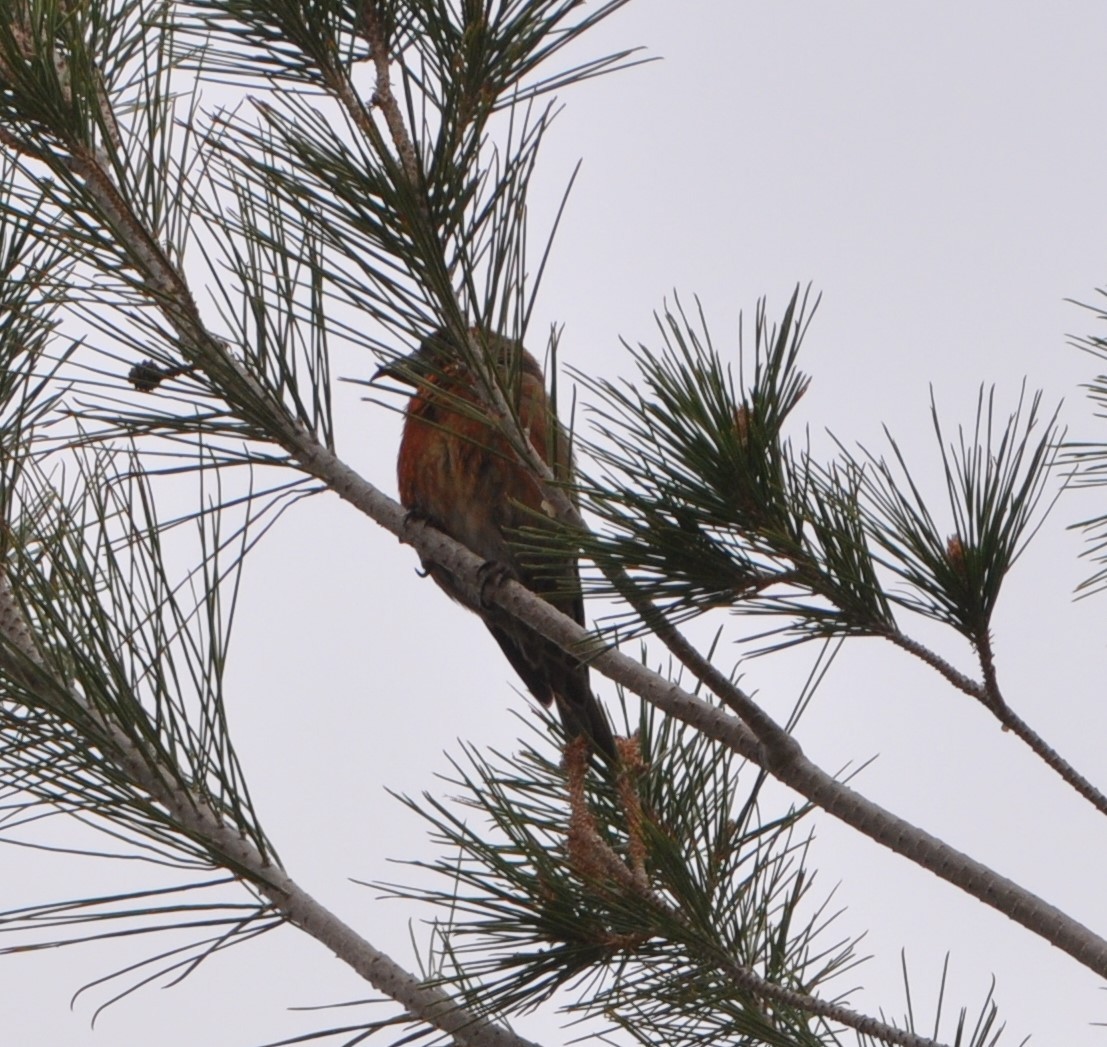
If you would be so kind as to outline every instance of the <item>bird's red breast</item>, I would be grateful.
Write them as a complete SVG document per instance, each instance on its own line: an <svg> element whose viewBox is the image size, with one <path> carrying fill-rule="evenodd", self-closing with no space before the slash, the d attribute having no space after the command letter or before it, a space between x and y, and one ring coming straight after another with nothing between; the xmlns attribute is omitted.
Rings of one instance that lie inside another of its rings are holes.
<svg viewBox="0 0 1107 1047"><path fill-rule="evenodd" d="M503 560L505 529L534 523L543 501L540 486L516 455L506 437L488 417L476 392L474 375L460 361L427 378L408 404L398 459L399 498L405 507L421 514L486 560ZM544 461L564 476L568 469L568 451L561 439L561 463L551 438L551 414L537 362L527 353L525 363L517 375L514 406L521 426Z"/></svg>

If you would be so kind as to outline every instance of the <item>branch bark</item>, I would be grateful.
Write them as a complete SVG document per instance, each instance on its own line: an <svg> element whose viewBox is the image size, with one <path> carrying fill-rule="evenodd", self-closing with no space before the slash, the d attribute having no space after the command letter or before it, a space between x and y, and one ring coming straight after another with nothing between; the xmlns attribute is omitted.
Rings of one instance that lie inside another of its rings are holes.
<svg viewBox="0 0 1107 1047"><path fill-rule="evenodd" d="M110 742L122 770L169 814L173 828L202 844L214 861L246 878L287 920L326 946L377 989L403 1006L412 1016L452 1036L457 1043L472 1047L539 1047L534 1043L458 1005L442 989L424 982L383 953L295 883L285 870L261 853L254 843L224 820L201 793L170 785L178 777L151 751L144 750L133 738L72 688L67 696ZM0 572L0 636L35 666L44 665L37 642L16 601L6 572ZM8 657L0 657L0 667L25 679L30 675Z"/></svg>
<svg viewBox="0 0 1107 1047"><path fill-rule="evenodd" d="M1107 941L1032 892L869 800L823 771L805 756L798 742L770 761L757 734L740 720L701 700L615 649L599 653L590 664L603 675L758 764L810 801L877 842L934 873L1053 944L1102 977L1107 977ZM481 573L482 561L468 549L421 521L410 520L402 507L370 484L325 447L304 441L294 452L302 467L347 501L415 549L423 561L441 563L461 585L468 587L470 600L492 600L567 650L579 650L595 637L539 597L509 578L490 583Z"/></svg>

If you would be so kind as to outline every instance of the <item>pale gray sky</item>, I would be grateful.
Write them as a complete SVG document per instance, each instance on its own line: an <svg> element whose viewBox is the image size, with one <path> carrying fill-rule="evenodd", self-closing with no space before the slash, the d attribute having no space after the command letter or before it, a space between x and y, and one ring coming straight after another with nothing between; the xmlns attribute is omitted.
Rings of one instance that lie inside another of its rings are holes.
<svg viewBox="0 0 1107 1047"><path fill-rule="evenodd" d="M1099 2L874 3L636 0L592 37L589 53L640 44L663 61L573 89L549 139L534 220L549 214L577 158L584 158L535 316L534 337L560 322L564 362L610 377L632 373L619 339L652 341L652 312L676 291L688 305L699 295L717 346L736 345L737 317L765 293L778 316L794 283L810 281L824 295L803 359L814 381L798 412L816 447L828 447L823 431L878 449L887 422L941 499L929 414L929 384L950 427L969 421L980 382L997 383L1001 404L1014 406L1022 379L1057 402L1075 431L1094 433L1078 385L1093 376L1096 362L1066 346L1066 335L1091 331L1091 316L1066 302L1107 283L1106 6ZM384 792L435 790L459 738L506 748L518 734L516 682L483 627L415 574L415 554L329 496L298 507L252 556L232 654L230 712L241 757L264 823L293 876L384 949L411 966L407 909L349 881L398 878L388 860L428 854L423 827ZM896 652L866 641L847 648L798 731L805 749L828 771L879 756L857 782L870 796L1102 930L1107 928L1107 831L1099 818L972 703ZM824 892L837 884L841 935L863 932L874 959L847 978L855 1008L900 1015L899 949L907 948L919 1013L927 1013L945 952L953 956L949 1003L976 1006L993 975L1012 1044L1028 1033L1042 1047L1090 1047L1106 1042L1107 1000L1099 979L1007 920L825 817L810 859ZM68 1004L80 984L148 954L150 942L0 960L12 1047L252 1044L323 1026L328 1015L289 1015L284 1009L365 997L367 988L311 939L285 929L207 964L176 989L148 988L88 1024L98 993ZM1101 699L1104 599L1073 604L1081 542L1064 528L1096 503L1065 498L1009 581L994 627L1000 677L1012 706L1101 786L1107 709ZM399 419L341 385L339 453L391 494ZM84 893L87 874L64 859L5 852L4 881L27 900ZM745 682L783 716L813 652L747 664ZM552 1045L574 1037L543 1015L519 1023L519 1030ZM415 645L431 629L442 648L434 660ZM375 362L354 357L348 373L367 376ZM939 640L952 659L971 667L961 647ZM119 890L123 873L102 874L104 891Z"/></svg>

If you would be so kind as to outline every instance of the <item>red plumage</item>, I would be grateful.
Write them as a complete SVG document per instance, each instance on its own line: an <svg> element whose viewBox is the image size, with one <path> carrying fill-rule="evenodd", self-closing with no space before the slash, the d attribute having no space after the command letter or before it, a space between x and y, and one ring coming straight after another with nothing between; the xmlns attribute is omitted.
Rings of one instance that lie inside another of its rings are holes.
<svg viewBox="0 0 1107 1047"><path fill-rule="evenodd" d="M516 539L518 528L541 528L548 515L544 512L541 487L484 409L475 375L444 329L429 336L416 352L383 369L383 373L416 386L406 412L398 459L399 495L403 505L510 575L583 626L584 616L577 564L572 557L521 550ZM598 750L615 759L614 739L606 717L591 691L586 665L498 607L489 605L478 612L517 673L540 703L555 703L569 735L587 735ZM474 341L485 349L506 396L530 442L558 479L568 479L572 470L568 440L550 408L540 365L518 342L473 331ZM431 564L430 575L453 599L459 591L449 571Z"/></svg>

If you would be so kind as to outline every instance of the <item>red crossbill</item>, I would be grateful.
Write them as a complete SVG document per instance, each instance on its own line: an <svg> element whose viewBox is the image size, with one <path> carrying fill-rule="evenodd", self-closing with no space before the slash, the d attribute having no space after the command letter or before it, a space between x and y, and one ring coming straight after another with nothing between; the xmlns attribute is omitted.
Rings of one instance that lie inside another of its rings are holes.
<svg viewBox="0 0 1107 1047"><path fill-rule="evenodd" d="M505 572L583 626L584 614L577 563L571 556L536 553L520 547L517 531L554 526L543 509L542 486L512 450L511 444L484 408L477 377L447 330L441 328L424 340L419 349L378 371L416 388L406 411L398 459L399 496L403 506L470 549L496 570ZM499 607L482 605L478 612L527 689L546 707L554 702L569 736L586 735L598 750L615 760L614 740L607 718L591 691L587 665ZM572 467L567 436L551 410L540 365L518 342L472 330L472 343L481 347L522 427L535 449L560 481L569 478ZM428 571L445 593L458 600L460 591L451 573L437 564Z"/></svg>

